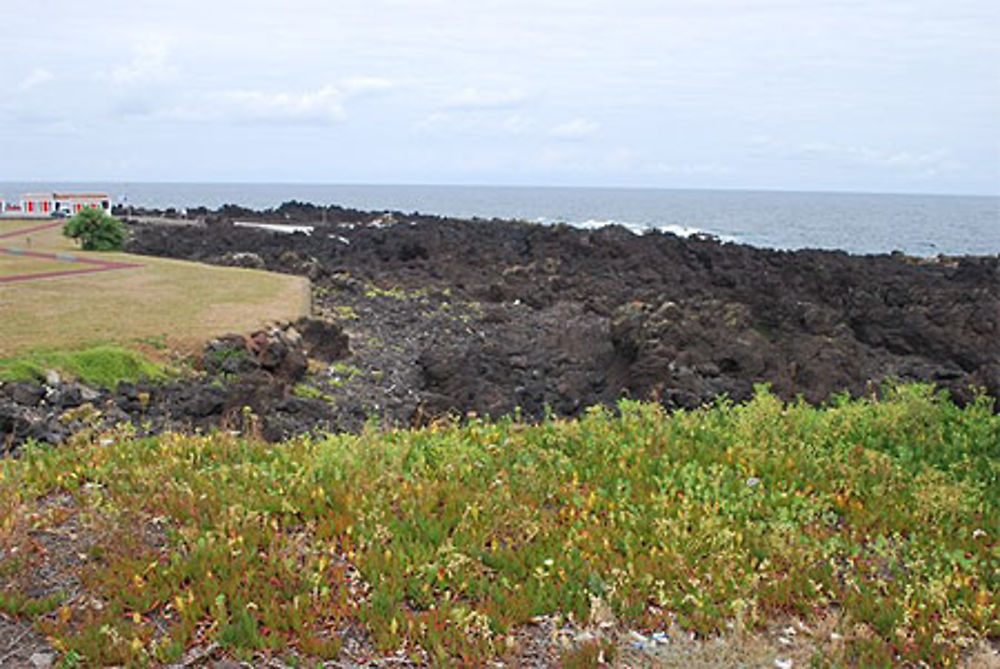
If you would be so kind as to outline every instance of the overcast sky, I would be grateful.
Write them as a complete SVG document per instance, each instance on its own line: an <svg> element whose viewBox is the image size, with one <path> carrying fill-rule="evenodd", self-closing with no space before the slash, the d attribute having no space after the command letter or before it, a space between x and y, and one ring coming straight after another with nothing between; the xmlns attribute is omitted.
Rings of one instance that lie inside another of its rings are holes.
<svg viewBox="0 0 1000 669"><path fill-rule="evenodd" d="M367 183L581 185L1000 194L1000 0L320 0L182 0L158 1L0 0L0 180L229 181Z"/></svg>

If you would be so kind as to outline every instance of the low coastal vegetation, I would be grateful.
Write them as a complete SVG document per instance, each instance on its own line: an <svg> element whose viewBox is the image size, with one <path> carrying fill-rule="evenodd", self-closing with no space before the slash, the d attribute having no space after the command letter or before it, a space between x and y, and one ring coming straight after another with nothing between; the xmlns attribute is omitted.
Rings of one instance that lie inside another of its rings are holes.
<svg viewBox="0 0 1000 669"><path fill-rule="evenodd" d="M824 408L784 403L762 388L749 403L669 413L657 405L623 402L616 412L595 408L578 420L549 419L533 427L510 420L435 425L421 430L382 430L273 444L234 434L137 438L127 429L55 448L28 445L19 458L0 462L0 611L32 622L53 641L66 664L177 662L193 647L215 647L244 660L271 654L288 659L336 657L344 639L361 630L379 653L400 650L427 662L480 664L489 658L517 657L517 632L546 615L606 634L683 630L703 638L754 633L772 624L833 625L814 650L818 664L955 663L978 642L1000 636L1000 420L985 397L961 409L924 386L899 386L865 399L839 398ZM589 643L564 660L585 662L612 648Z"/></svg>
<svg viewBox="0 0 1000 669"><path fill-rule="evenodd" d="M168 375L168 368L163 363L157 362L137 351L110 344L99 344L75 350L38 350L6 359L0 359L0 381L44 381L53 372L64 378L72 379L89 385L112 389L122 382L133 383L143 379L154 381L165 379Z"/></svg>

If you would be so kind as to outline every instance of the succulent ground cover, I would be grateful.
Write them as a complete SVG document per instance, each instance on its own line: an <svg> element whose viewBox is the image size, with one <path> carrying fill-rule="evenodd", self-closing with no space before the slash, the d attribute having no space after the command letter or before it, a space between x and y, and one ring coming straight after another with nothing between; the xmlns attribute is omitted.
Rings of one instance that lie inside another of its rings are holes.
<svg viewBox="0 0 1000 669"><path fill-rule="evenodd" d="M763 389L747 404L668 413L655 404L621 403L616 412L595 408L576 420L551 419L530 427L513 420L434 425L420 430L381 430L274 444L230 434L135 439L125 428L57 448L27 447L19 458L0 462L0 612L47 636L64 664L155 664L189 659L197 649L211 648L238 659L324 660L363 645L377 656L399 652L417 662L473 664L515 658L524 650L524 630L537 621L565 620L595 632L561 659L569 666L614 659L615 647L600 636L628 629L647 637L681 630L700 639L749 634L792 620L803 629L827 624L836 642L817 648L812 659L821 664L957 663L1000 634L1000 419L985 398L961 409L922 386L901 386L867 399L839 399L822 408L784 403Z"/></svg>

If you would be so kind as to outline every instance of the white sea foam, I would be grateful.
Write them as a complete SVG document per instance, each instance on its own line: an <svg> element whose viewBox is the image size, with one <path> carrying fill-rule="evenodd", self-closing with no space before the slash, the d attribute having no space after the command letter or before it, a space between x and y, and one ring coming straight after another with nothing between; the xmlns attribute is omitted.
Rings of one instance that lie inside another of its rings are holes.
<svg viewBox="0 0 1000 669"><path fill-rule="evenodd" d="M653 228L649 225L609 219L589 219L584 221L570 223L575 227L592 230L612 226L619 226L624 228L635 234L640 235Z"/></svg>
<svg viewBox="0 0 1000 669"><path fill-rule="evenodd" d="M713 237L718 237L715 234L699 228L674 224L667 224L660 226L655 226L656 230L673 234L677 236L686 238L697 235L709 235Z"/></svg>
<svg viewBox="0 0 1000 669"><path fill-rule="evenodd" d="M674 224L647 224L609 219L587 219L589 220L567 222L568 225L582 229L593 230L611 226L619 226L637 235L641 235L654 230L672 234L680 237L687 238L697 235L704 235L728 242L735 241L733 237L719 235L697 227ZM558 222L545 218L537 218L536 222L548 225Z"/></svg>
<svg viewBox="0 0 1000 669"><path fill-rule="evenodd" d="M307 235L311 235L315 227L313 226L274 224L267 223L249 222L234 221L233 226L241 227L256 228L276 232L289 234L299 232L303 233Z"/></svg>

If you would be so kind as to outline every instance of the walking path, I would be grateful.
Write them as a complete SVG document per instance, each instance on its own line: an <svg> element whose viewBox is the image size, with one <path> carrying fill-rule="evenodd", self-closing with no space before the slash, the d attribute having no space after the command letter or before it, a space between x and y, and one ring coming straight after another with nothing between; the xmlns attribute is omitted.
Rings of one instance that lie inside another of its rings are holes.
<svg viewBox="0 0 1000 669"><path fill-rule="evenodd" d="M79 263L86 266L78 269L51 271L0 276L0 283L9 283L66 276L86 274L141 267L141 264L109 261L86 258L81 258L73 254L30 251L18 248L0 246L0 253L22 257L26 257L63 262ZM0 234L0 239L7 239L49 229L63 225L63 222L47 222L47 223L6 233Z"/></svg>
<svg viewBox="0 0 1000 669"><path fill-rule="evenodd" d="M0 234L0 239L3 239L15 237L49 229L64 225L64 222L60 221L53 222L47 222L43 224L36 225L32 227L20 229Z"/></svg>

